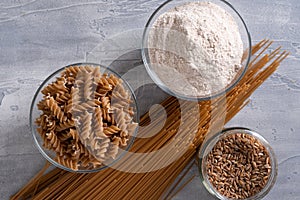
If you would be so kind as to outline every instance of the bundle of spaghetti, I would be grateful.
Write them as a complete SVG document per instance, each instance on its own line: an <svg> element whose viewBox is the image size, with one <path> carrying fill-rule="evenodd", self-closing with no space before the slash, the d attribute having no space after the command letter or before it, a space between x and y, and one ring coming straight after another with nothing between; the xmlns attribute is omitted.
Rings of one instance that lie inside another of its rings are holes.
<svg viewBox="0 0 300 200"><path fill-rule="evenodd" d="M39 175L12 197L12 199L28 198L37 199L136 199L158 199L164 197L170 197L172 193L166 193L180 173L181 173L194 157L198 149L205 137L217 130L213 127L220 122L220 129L247 104L249 96L276 70L279 65L289 54L284 51L280 54L280 48L275 49L272 53L263 55L271 44L269 40L263 40L253 47L252 54L255 54L261 50L256 57L252 60L246 73L239 83L228 93L215 99L199 102L190 102L176 99L175 97L170 97L161 103L167 114L165 121L162 115L163 111L161 109L151 110L151 117L147 114L141 118L140 127L138 136L154 135L148 139L143 137L136 139L130 151L136 153L146 153L158 151L169 145L170 147L162 154L144 158L142 157L137 159L130 154L126 154L119 160L110 167L96 173L84 174L72 173L57 169L51 171L44 175ZM175 156L179 156L178 160L172 161L168 166L160 167L162 161L167 162L171 160ZM174 152L174 148L180 149L186 146L183 145L187 145L187 149L182 152ZM158 125L164 122L161 129L157 130ZM197 130L195 134L191 134L194 126ZM116 170L122 166L123 171Z"/></svg>

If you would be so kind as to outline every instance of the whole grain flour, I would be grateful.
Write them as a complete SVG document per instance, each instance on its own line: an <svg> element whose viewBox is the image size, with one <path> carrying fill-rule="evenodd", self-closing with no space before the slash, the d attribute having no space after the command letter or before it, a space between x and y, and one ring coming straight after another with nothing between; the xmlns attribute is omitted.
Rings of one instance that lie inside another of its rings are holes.
<svg viewBox="0 0 300 200"><path fill-rule="evenodd" d="M222 91L233 80L241 66L241 61L243 53L243 45L237 24L233 18L229 13L219 6L209 2L192 2L174 8L158 17L149 33L148 41L150 62L155 73L162 82L166 86L174 93L186 96L195 97L200 97L210 95Z"/></svg>

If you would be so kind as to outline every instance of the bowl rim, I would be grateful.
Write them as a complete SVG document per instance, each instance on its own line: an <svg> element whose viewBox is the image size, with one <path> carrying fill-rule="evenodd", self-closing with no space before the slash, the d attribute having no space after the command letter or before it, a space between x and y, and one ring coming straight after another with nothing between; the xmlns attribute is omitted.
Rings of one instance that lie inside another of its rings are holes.
<svg viewBox="0 0 300 200"><path fill-rule="evenodd" d="M218 141L223 138L233 134L238 134L240 133L249 135L255 138L265 146L266 150L269 154L270 160L272 167L271 171L270 176L265 186L261 191L256 194L243 200L253 200L260 199L266 196L273 187L277 179L278 173L278 162L274 150L271 146L269 142L258 132L248 128L242 127L228 127L230 128L225 128L221 131L215 134L209 138L204 140L204 142L201 146L197 154L198 169L200 178L204 186L211 194L215 195L218 199L225 200L230 199L225 196L221 195L208 179L206 173L204 172L205 168L204 162L206 158L206 154L204 153L209 153Z"/></svg>
<svg viewBox="0 0 300 200"><path fill-rule="evenodd" d="M238 84L245 74L248 68L250 62L252 51L252 42L249 30L244 20L240 14L230 3L225 0L216 0L222 2L230 8L231 8L233 12L238 16L234 18L238 18L242 24L246 32L248 41L248 47L246 48L248 52L244 68L238 78L225 88L217 92L216 94L200 97L194 96L196 97L191 97L178 93L176 93L171 90L166 86L152 69L151 65L148 61L147 57L148 49L148 39L149 29L151 29L150 25L157 13L162 9L168 4L172 2L175 2L177 0L168 0L163 3L152 13L147 22L144 28L142 38L141 53L143 62L148 73L150 77L154 82L156 84L165 92L171 95L179 98L184 100L193 101L203 101L210 100L225 94L231 90ZM192 2L198 2L196 1L189 1Z"/></svg>
<svg viewBox="0 0 300 200"><path fill-rule="evenodd" d="M33 98L30 106L29 121L30 128L34 141L35 146L36 146L39 151L43 156L47 160L53 165L62 169L70 172L81 173L91 173L100 171L107 168L112 165L120 159L126 152L126 151L130 149L133 144L138 132L139 126L137 126L133 135L132 134L132 139L126 148L124 152L123 152L114 160L109 164L100 167L95 169L87 169L73 170L65 166L60 164L50 157L41 146L38 141L37 136L36 129L33 117L33 112L36 105L36 101L41 91L46 84L53 78L65 69L69 67L76 66L82 66L86 65L95 66L93 67L99 66L101 70L102 69L107 70L115 75L123 81L128 88L132 96L136 111L135 117L133 119L136 123L140 124L139 114L139 110L136 96L133 89L129 83L124 79L123 79L121 75L112 69L108 67L104 66L100 64L89 62L80 62L76 63L70 64L69 65L62 67L58 69L52 73L44 80L43 81L36 91Z"/></svg>

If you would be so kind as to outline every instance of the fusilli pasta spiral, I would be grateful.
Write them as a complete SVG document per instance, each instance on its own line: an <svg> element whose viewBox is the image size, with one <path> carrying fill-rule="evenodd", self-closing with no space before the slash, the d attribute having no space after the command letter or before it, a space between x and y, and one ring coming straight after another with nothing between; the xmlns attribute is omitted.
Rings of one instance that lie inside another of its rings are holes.
<svg viewBox="0 0 300 200"><path fill-rule="evenodd" d="M103 130L104 130L103 126L103 122L102 111L100 107L96 107L94 114L93 122L94 132L96 137L104 138L108 137L104 134Z"/></svg>
<svg viewBox="0 0 300 200"><path fill-rule="evenodd" d="M111 142L109 147L109 151L106 152L105 156L109 158L110 157L114 159L115 159L118 152L118 149L121 142L121 138L117 137L115 137L112 142Z"/></svg>
<svg viewBox="0 0 300 200"><path fill-rule="evenodd" d="M58 153L60 154L58 155L63 155L63 148L60 141L56 135L55 135L54 131L50 131L49 133L46 133L47 140L49 141L49 145L52 149Z"/></svg>
<svg viewBox="0 0 300 200"><path fill-rule="evenodd" d="M83 141L87 140L90 136L91 132L91 121L92 119L91 114L86 111L82 117L81 120L82 118L82 126L80 127L80 131L79 135L82 139L82 141Z"/></svg>
<svg viewBox="0 0 300 200"><path fill-rule="evenodd" d="M60 155L58 154L56 158L56 159L58 163L67 167L75 171L78 170L78 161L76 160L74 160L69 157L64 155Z"/></svg>
<svg viewBox="0 0 300 200"><path fill-rule="evenodd" d="M57 103L54 99L55 98L51 97L50 98L46 100L46 104L50 109L53 114L58 118L60 122L63 122L67 120L66 116L64 116L64 112L61 109Z"/></svg>
<svg viewBox="0 0 300 200"><path fill-rule="evenodd" d="M104 161L108 160L115 159L118 154L118 147L127 147L129 138L136 131L137 124L133 122L134 111L131 105L132 101L129 92L124 88L123 81L114 75L101 74L99 67L85 66L78 66L74 65L66 68L56 80L48 85L41 91L44 96L41 101L37 103L37 108L42 111L41 115L36 119L37 131L44 142L43 146L48 149L56 152L56 159L58 163L73 170L96 168L103 165Z"/></svg>

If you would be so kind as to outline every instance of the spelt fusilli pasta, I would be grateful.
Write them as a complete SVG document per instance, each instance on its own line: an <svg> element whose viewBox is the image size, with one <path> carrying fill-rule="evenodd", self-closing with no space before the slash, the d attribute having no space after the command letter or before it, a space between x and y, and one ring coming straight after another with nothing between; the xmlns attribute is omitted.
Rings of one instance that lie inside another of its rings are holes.
<svg viewBox="0 0 300 200"><path fill-rule="evenodd" d="M54 131L50 131L49 133L46 133L46 137L49 142L49 146L60 155L63 155L63 145L62 147L61 142L55 134Z"/></svg>
<svg viewBox="0 0 300 200"><path fill-rule="evenodd" d="M58 103L55 101L53 97L50 97L50 98L46 100L46 104L54 115L55 116L58 118L61 123L67 120L66 116L64 116L64 112L61 109L61 107L59 107Z"/></svg>
<svg viewBox="0 0 300 200"><path fill-rule="evenodd" d="M118 147L127 147L129 138L133 134L136 129L137 125L133 120L134 111L131 105L132 102L130 94L123 86L123 81L113 74L109 75L105 73L101 74L99 67L89 66L78 66L74 65L66 68L56 80L42 89L43 99L37 104L37 108L42 111L40 117L36 119L37 130L44 142L43 146L48 149L56 152L56 161L62 165L73 170L86 169L92 169L103 165L106 160L115 159L118 154Z"/></svg>
<svg viewBox="0 0 300 200"><path fill-rule="evenodd" d="M114 159L115 159L118 152L118 149L121 142L121 138L117 137L116 136L113 140L113 142L111 142L109 147L109 151L107 151L105 155L106 157L110 157Z"/></svg>

